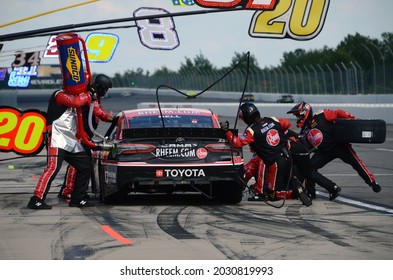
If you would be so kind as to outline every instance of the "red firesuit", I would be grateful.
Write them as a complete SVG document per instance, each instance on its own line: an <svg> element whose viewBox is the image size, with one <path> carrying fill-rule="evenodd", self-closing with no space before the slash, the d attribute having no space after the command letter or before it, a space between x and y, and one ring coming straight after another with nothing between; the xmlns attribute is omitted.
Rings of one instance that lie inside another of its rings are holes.
<svg viewBox="0 0 393 280"><path fill-rule="evenodd" d="M323 111L317 114L310 114L310 119L299 122L302 123L301 127L300 136L304 138L308 144L310 149L315 149L315 152L311 159L311 164L314 169L317 170L323 167L328 163L337 158L339 158L344 162L351 165L368 185L372 188L374 192L379 192L381 189L378 183L375 182L374 176L368 169L363 162L358 156L350 143L341 143L336 141L334 137L334 122L339 119L343 118L348 119L355 119L355 117L349 113L343 110L332 110L324 109Z"/></svg>
<svg viewBox="0 0 393 280"><path fill-rule="evenodd" d="M47 205L44 201L49 191L52 182L59 171L64 160L73 165L78 171L75 181L75 189L71 198L71 206L80 204L85 196L91 168L90 159L84 147L77 137L77 117L76 108L90 104L91 100L91 96L89 92L85 92L78 95L71 95L66 93L62 90L58 90L53 93L49 101L47 113L47 122L48 140L47 145L48 153L47 166L40 177L33 196L30 200L28 207L32 209L51 209L51 206ZM82 204L87 206L86 201Z"/></svg>
<svg viewBox="0 0 393 280"><path fill-rule="evenodd" d="M290 127L290 122L286 119L282 118L278 119L273 117L266 117L262 118L258 118L255 123L251 124L246 130L243 135L239 136L234 135L230 130L225 133L228 140L235 148L239 148L249 144L252 149L265 164L267 169L267 176L266 180L269 198L278 199L291 198L291 191L287 191L288 176L290 167L290 162L287 151L287 140L284 132Z"/></svg>
<svg viewBox="0 0 393 280"><path fill-rule="evenodd" d="M62 198L70 199L75 185L76 172L77 172L76 168L68 164L63 185L59 193L59 197L64 197ZM101 104L100 99L96 99L94 103L93 114L94 117L92 121L93 128L96 129L100 120L107 122L112 122L113 118L104 109ZM91 139L93 137L93 133L90 129L88 124L85 122L84 127L86 132ZM82 114L87 116L89 107L85 106L82 110ZM90 156L91 156L91 152L89 148L85 148ZM88 118L84 117L84 120Z"/></svg>

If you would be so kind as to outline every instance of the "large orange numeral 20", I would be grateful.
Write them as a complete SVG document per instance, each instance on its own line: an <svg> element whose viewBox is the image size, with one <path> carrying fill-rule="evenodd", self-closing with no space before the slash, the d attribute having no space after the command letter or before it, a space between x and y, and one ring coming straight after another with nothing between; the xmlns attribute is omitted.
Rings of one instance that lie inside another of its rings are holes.
<svg viewBox="0 0 393 280"><path fill-rule="evenodd" d="M43 133L46 132L46 122L45 113L35 110L30 110L22 112L20 110L10 107L4 106L6 107L0 106L0 151L8 152L12 151L18 154L25 155L31 155L39 153L42 149L44 145Z"/></svg>

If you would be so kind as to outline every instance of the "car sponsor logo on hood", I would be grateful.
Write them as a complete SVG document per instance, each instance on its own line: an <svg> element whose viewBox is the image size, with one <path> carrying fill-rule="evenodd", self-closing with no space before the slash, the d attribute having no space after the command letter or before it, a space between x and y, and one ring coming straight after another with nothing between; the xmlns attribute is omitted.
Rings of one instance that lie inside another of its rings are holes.
<svg viewBox="0 0 393 280"><path fill-rule="evenodd" d="M178 177L188 177L186 178L195 177L204 177L205 175L205 173L203 169L199 169L195 168L196 169L160 169L156 170L156 177L158 178L167 177L171 177L175 178Z"/></svg>

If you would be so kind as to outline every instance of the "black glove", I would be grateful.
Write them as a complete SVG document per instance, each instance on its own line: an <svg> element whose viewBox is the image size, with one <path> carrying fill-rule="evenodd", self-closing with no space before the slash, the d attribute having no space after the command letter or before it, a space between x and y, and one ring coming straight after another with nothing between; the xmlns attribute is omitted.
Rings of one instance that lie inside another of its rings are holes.
<svg viewBox="0 0 393 280"><path fill-rule="evenodd" d="M220 122L220 126L222 130L223 129L226 133L229 129L229 122L227 121L223 122Z"/></svg>
<svg viewBox="0 0 393 280"><path fill-rule="evenodd" d="M117 124L119 117L120 116L117 116L113 118L111 123L113 124Z"/></svg>
<svg viewBox="0 0 393 280"><path fill-rule="evenodd" d="M94 101L98 99L98 96L95 88L92 84L88 84L87 87L87 91L89 91L92 98L92 101Z"/></svg>

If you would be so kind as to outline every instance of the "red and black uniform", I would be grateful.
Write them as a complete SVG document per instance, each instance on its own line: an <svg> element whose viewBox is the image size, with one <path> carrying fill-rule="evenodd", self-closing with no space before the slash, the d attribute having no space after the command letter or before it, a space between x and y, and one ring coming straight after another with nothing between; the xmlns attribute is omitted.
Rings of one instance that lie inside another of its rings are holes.
<svg viewBox="0 0 393 280"><path fill-rule="evenodd" d="M247 184L252 177L256 177L256 181L254 185L253 186L254 191L255 189L256 194L262 194L263 192L265 174L266 170L266 166L265 164L259 156L254 152L250 160L244 166L244 180Z"/></svg>
<svg viewBox="0 0 393 280"><path fill-rule="evenodd" d="M239 148L249 144L251 148L266 165L267 173L266 182L269 194L275 198L282 199L292 195L287 193L288 174L290 173L290 159L286 156L289 155L285 152L287 148L287 139L284 132L290 127L290 123L287 119L270 117L266 117L262 118L257 118L256 121L247 128L243 135L239 136L234 135L230 130L225 133L228 140L234 147Z"/></svg>
<svg viewBox="0 0 393 280"><path fill-rule="evenodd" d="M64 182L62 187L59 193L59 197L63 197L70 198L72 193L74 189L77 169L70 164L67 167ZM104 109L101 104L100 99L96 99L94 103L92 123L93 129L96 129L100 120L107 122L112 122L112 117ZM90 129L88 122L89 106L83 106L82 111L83 118L85 131L90 138L94 137L94 133ZM85 147L86 151L91 159L91 151L89 147Z"/></svg>
<svg viewBox="0 0 393 280"><path fill-rule="evenodd" d="M292 175L295 176L301 183L305 180L314 182L324 188L330 193L334 193L336 184L332 181L320 173L314 168L311 165L310 155L309 150L302 142L297 139L298 135L294 132L290 131L295 136L289 138L290 142L290 151L292 156L293 164L293 171Z"/></svg>
<svg viewBox="0 0 393 280"><path fill-rule="evenodd" d="M47 113L47 121L48 141L47 145L48 153L47 167L40 177L30 204L34 207L33 200L37 198L44 201L48 193L52 182L55 178L61 167L63 161L67 162L76 168L77 172L75 179L75 188L71 198L74 203L79 203L85 196L91 169L90 158L85 149L76 136L77 130L77 119L76 108L91 103L91 98L90 93L86 92L76 95L66 94L64 91L60 90L54 92L51 96L49 101ZM40 204L37 204L38 209Z"/></svg>
<svg viewBox="0 0 393 280"><path fill-rule="evenodd" d="M300 134L304 138L311 149L315 149L315 152L311 159L311 164L313 168L317 170L323 167L328 163L337 158L352 166L368 185L370 185L375 182L374 176L367 168L363 162L358 156L350 143L340 143L334 140L334 122L338 119L342 118L349 119L354 119L355 117L349 113L343 110L332 110L324 109L323 112L314 115L310 121L305 123L301 129Z"/></svg>

